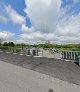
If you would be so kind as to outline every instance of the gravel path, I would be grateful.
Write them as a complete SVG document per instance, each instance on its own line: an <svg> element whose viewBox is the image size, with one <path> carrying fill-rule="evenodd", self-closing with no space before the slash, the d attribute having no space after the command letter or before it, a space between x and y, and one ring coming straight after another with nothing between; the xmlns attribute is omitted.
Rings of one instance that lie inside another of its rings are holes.
<svg viewBox="0 0 80 92"><path fill-rule="evenodd" d="M11 64L0 61L0 92L80 92L80 86L78 85L73 84L57 79L53 77L51 77L47 75L34 71L27 69L22 68L14 65L11 65Z"/></svg>
<svg viewBox="0 0 80 92"><path fill-rule="evenodd" d="M65 62L58 59L53 59L41 57L34 57L36 58L32 57L29 57L25 56L15 55L7 53L8 54L4 53L0 53L0 60L5 62L10 63L15 65L20 66L24 68L36 71L50 76L56 78L60 79L61 80L66 81L70 83L74 83L75 84L80 85L80 67L79 67L75 64L71 62L67 61L69 62Z"/></svg>

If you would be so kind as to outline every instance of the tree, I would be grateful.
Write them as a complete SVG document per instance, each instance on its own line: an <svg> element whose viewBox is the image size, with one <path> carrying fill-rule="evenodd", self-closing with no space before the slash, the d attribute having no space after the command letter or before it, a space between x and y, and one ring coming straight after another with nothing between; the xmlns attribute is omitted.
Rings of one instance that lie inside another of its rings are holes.
<svg viewBox="0 0 80 92"><path fill-rule="evenodd" d="M26 46L26 44L22 43L20 44L16 44L16 46Z"/></svg>
<svg viewBox="0 0 80 92"><path fill-rule="evenodd" d="M8 44L9 46L13 46L14 48L15 44L13 42L9 42Z"/></svg>
<svg viewBox="0 0 80 92"><path fill-rule="evenodd" d="M8 44L9 43L5 42L4 41L3 46L8 46Z"/></svg>

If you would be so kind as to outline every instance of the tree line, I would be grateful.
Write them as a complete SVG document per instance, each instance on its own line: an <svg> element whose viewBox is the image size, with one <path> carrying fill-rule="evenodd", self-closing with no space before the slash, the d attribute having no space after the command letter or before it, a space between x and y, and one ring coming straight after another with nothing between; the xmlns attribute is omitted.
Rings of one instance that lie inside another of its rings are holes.
<svg viewBox="0 0 80 92"><path fill-rule="evenodd" d="M16 44L13 42L2 42L0 39L0 48L1 46L8 47L6 46L11 47L16 47L14 46L19 47L34 48L32 47L41 48L52 48L64 50L79 50L80 52L80 44L65 44L61 45L48 43L41 44L37 44L36 46L36 44L32 45L22 43L20 44Z"/></svg>

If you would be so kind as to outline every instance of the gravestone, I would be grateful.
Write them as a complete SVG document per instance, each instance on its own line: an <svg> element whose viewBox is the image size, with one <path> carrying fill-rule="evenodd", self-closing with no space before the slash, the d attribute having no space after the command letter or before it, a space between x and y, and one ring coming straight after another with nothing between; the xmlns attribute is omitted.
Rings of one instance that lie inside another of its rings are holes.
<svg viewBox="0 0 80 92"><path fill-rule="evenodd" d="M36 50L33 50L33 56L36 56Z"/></svg>
<svg viewBox="0 0 80 92"><path fill-rule="evenodd" d="M80 65L80 56L78 56L78 57L79 67Z"/></svg>
<svg viewBox="0 0 80 92"><path fill-rule="evenodd" d="M65 54L63 56L65 60L66 58L66 52L62 53Z"/></svg>
<svg viewBox="0 0 80 92"><path fill-rule="evenodd" d="M30 50L28 48L27 53L27 55L30 55Z"/></svg>
<svg viewBox="0 0 80 92"><path fill-rule="evenodd" d="M78 52L75 52L75 60L79 59L78 58Z"/></svg>
<svg viewBox="0 0 80 92"><path fill-rule="evenodd" d="M69 58L71 61L71 52L69 52Z"/></svg>
<svg viewBox="0 0 80 92"><path fill-rule="evenodd" d="M69 59L69 55L70 56L68 51L67 53L67 58L65 59Z"/></svg>
<svg viewBox="0 0 80 92"><path fill-rule="evenodd" d="M71 52L71 59L74 60L74 52Z"/></svg>

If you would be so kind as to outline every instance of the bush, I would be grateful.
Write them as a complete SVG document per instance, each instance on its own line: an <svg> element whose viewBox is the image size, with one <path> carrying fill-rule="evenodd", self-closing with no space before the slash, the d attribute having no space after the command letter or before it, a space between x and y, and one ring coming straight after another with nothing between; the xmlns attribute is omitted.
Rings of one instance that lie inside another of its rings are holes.
<svg viewBox="0 0 80 92"><path fill-rule="evenodd" d="M10 50L9 49L9 47L7 46L0 46L0 49L4 51Z"/></svg>

